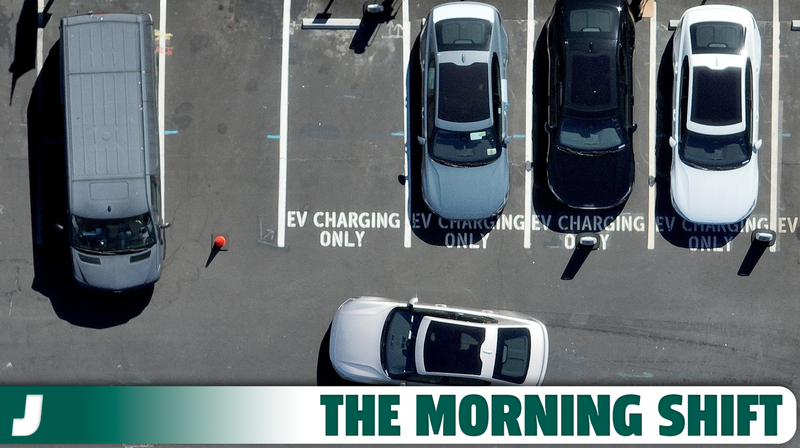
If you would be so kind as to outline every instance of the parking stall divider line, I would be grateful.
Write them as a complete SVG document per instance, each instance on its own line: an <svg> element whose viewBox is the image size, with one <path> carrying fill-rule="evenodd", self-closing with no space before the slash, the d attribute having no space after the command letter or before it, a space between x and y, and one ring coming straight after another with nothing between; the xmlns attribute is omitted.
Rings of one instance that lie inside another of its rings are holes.
<svg viewBox="0 0 800 448"><path fill-rule="evenodd" d="M653 9L653 15L650 19L649 66L649 111L648 132L649 136L648 147L649 174L648 181L648 225L647 246L648 250L654 250L655 232L655 217L656 183L649 180L651 179L656 180L656 154L655 150L656 144L656 77L657 25L657 8L658 2L654 0Z"/></svg>
<svg viewBox="0 0 800 448"><path fill-rule="evenodd" d="M41 20L37 27L36 53L35 60L35 67L37 79L43 65L43 28ZM44 10L44 0L38 0L37 11L40 18Z"/></svg>
<svg viewBox="0 0 800 448"><path fill-rule="evenodd" d="M773 0L773 12L772 25L773 37L772 60L772 98L771 121L771 144L770 167L770 195L769 226L771 230L777 232L778 183L778 174L779 166L778 162L779 152L779 95L780 91L779 87L780 77L780 31L779 8L779 0ZM772 245L769 249L771 253L777 251L777 245Z"/></svg>
<svg viewBox="0 0 800 448"><path fill-rule="evenodd" d="M157 100L158 116L158 127L160 155L159 166L159 172L161 184L161 218L162 224L166 222L165 205L166 186L165 179L165 73L166 51L162 50L166 48L166 41L167 31L166 27L167 15L167 0L160 0L159 17L159 49L162 49L158 53L158 96Z"/></svg>
<svg viewBox="0 0 800 448"><path fill-rule="evenodd" d="M534 15L534 0L528 0L527 25L527 43L526 66L526 117L525 121L526 131L529 135L525 138L525 186L524 229L523 249L530 249L531 245L531 224L532 202L532 192L533 184L532 180L533 160L533 139L535 134L533 130L533 67L535 26Z"/></svg>
<svg viewBox="0 0 800 448"><path fill-rule="evenodd" d="M278 215L277 246L281 248L285 248L286 218L286 206L287 160L288 105L289 60L290 18L290 12L291 0L284 0L283 7L282 49L281 78L280 120L279 131L279 179L278 202Z"/></svg>
<svg viewBox="0 0 800 448"><path fill-rule="evenodd" d="M410 47L410 26L408 1L402 1L403 31L403 68L402 72L403 76L404 116L404 130L403 134L404 140L404 177L405 213L404 236L404 248L411 248L410 197L410 171L409 167L410 161L410 142L408 134L409 116L410 111L408 107L409 103L409 69Z"/></svg>

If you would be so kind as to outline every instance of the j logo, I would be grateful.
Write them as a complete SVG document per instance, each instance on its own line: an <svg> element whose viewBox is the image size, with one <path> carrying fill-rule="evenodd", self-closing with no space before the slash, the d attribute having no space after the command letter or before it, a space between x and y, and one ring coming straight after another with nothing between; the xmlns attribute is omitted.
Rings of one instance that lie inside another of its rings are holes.
<svg viewBox="0 0 800 448"><path fill-rule="evenodd" d="M38 428L40 424L42 411L43 395L27 395L24 417L21 419L13 419L12 436L28 436L33 434Z"/></svg>

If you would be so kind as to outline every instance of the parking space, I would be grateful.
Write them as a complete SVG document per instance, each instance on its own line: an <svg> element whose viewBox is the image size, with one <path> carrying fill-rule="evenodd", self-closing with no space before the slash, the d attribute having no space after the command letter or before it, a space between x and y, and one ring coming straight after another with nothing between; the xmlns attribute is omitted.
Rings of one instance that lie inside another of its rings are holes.
<svg viewBox="0 0 800 448"><path fill-rule="evenodd" d="M634 63L635 179L632 194L624 206L609 212L585 213L563 208L547 193L543 122L547 89L546 50L542 32L554 0L496 2L509 35L509 116L511 187L507 207L496 220L469 222L441 220L426 209L419 192L418 61L414 48L422 20L437 1L393 2L390 15L357 30L301 28L303 19L362 19L361 3L338 0L229 2L168 2L166 19L165 121L167 257L162 278L139 306L129 309L115 296L90 301L74 296L55 298L34 288L34 277L43 264L32 255L36 239L36 182L29 181L28 112L35 75L30 69L19 76L11 103L0 112L3 174L0 180L0 377L2 384L330 384L330 372L325 370L326 332L336 307L350 296L373 295L482 308L519 310L539 318L550 328L550 363L545 384L779 384L798 391L797 357L800 232L796 139L800 138L800 92L795 84L800 31L790 31L791 19L800 19L800 6L780 4L780 95L773 101L773 1L736 0L755 14L762 37L762 68L760 76L760 191L756 210L741 227L699 228L684 223L671 207L669 196L669 135L672 83L670 22L697 1L659 1L656 18L637 21ZM33 1L0 0L6 38L0 60L10 67L28 66L15 23ZM77 11L73 4L53 2L43 36L45 55L58 39L58 18ZM149 10L158 24L159 1L97 1L86 8ZM775 251L760 253L750 245L750 230L769 227L779 232ZM601 235L600 251L575 251L575 234L588 229ZM285 4L290 4L288 67L283 66L282 42ZM210 238L226 234L231 249L212 255ZM281 170L281 144L285 145L285 185ZM281 117L282 88L288 97L285 117ZM773 136L774 107L777 111L777 141ZM280 84L283 69L288 70L288 85Z"/></svg>

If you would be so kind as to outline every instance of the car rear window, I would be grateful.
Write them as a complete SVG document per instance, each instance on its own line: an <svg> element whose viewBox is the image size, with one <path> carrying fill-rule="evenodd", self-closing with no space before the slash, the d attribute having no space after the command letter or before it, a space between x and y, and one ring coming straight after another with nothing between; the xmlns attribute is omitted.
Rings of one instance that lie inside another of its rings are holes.
<svg viewBox="0 0 800 448"><path fill-rule="evenodd" d="M481 121L490 118L490 110L489 75L487 63L475 63L466 66L462 66L451 63L441 63L439 67L439 89L438 118L447 121L464 123Z"/></svg>
<svg viewBox="0 0 800 448"><path fill-rule="evenodd" d="M437 22L435 27L436 33L438 51L458 51L473 50L488 51L491 38L492 24L488 21L480 19L464 18L456 18L444 20Z"/></svg>
<svg viewBox="0 0 800 448"><path fill-rule="evenodd" d="M745 35L745 30L743 26L739 24L728 22L702 22L690 26L690 34L692 46L692 52L696 54L710 53L739 54L744 45Z"/></svg>
<svg viewBox="0 0 800 448"><path fill-rule="evenodd" d="M527 375L530 356L530 333L527 329L521 328L502 328L498 330L498 343L496 352L497 356L493 374L494 378L519 384L523 383Z"/></svg>
<svg viewBox="0 0 800 448"><path fill-rule="evenodd" d="M576 9L569 11L565 16L567 23L565 28L567 33L567 38L586 37L611 37L616 35L618 28L618 11L611 9L599 7L593 8ZM606 33L612 33L612 36L602 35Z"/></svg>
<svg viewBox="0 0 800 448"><path fill-rule="evenodd" d="M742 122L742 70L737 67L732 67L721 70L716 70L706 67L694 67L693 72L691 107L691 121L700 124L712 126L722 126L736 124Z"/></svg>
<svg viewBox="0 0 800 448"><path fill-rule="evenodd" d="M424 360L425 370L430 372L477 375L481 373L482 365L480 358L480 350L485 338L485 330L481 328L447 323L438 321L431 321L425 336L424 349Z"/></svg>

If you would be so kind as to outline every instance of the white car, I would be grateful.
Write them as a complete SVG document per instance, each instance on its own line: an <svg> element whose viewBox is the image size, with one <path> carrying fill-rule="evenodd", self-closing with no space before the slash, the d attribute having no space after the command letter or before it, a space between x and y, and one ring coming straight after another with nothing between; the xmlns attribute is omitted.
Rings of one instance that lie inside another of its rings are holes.
<svg viewBox="0 0 800 448"><path fill-rule="evenodd" d="M674 69L672 130L669 142L672 148L671 197L674 208L686 220L698 223L725 224L740 222L752 212L757 202L759 176L757 155L762 143L758 136L759 106L759 77L761 65L761 39L754 16L746 9L724 5L704 5L689 9L683 15L674 35L673 64Z"/></svg>
<svg viewBox="0 0 800 448"><path fill-rule="evenodd" d="M549 341L546 327L538 320L517 312L449 308L444 305L420 305L415 297L406 304L379 297L348 298L338 309L332 322L329 352L333 367L343 379L370 384L494 385L539 385L543 381L548 361Z"/></svg>

